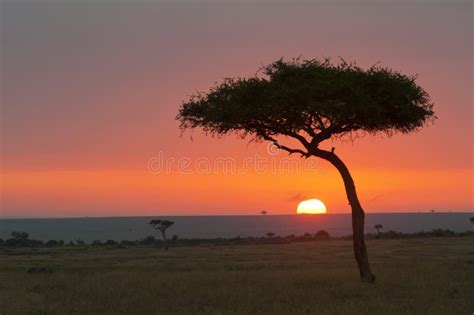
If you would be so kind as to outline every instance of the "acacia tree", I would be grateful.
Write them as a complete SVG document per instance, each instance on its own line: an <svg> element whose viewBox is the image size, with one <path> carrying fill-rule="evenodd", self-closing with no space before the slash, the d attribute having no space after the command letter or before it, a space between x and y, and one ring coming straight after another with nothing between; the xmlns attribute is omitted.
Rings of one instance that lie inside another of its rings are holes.
<svg viewBox="0 0 474 315"><path fill-rule="evenodd" d="M168 248L168 241L166 235L166 230L174 224L174 221L164 220L158 219L154 219L149 222L149 223L154 229L161 232L164 242L164 248L167 252Z"/></svg>
<svg viewBox="0 0 474 315"><path fill-rule="evenodd" d="M378 235L380 235L382 228L383 230L383 225L379 224L377 224L373 227L376 229Z"/></svg>
<svg viewBox="0 0 474 315"><path fill-rule="evenodd" d="M352 210L353 245L355 258L363 281L372 282L376 279L370 270L364 237L364 212L357 195L353 179L347 167L335 152L335 148L328 150L319 147L325 140L347 137L355 138L360 135L383 133L389 135L397 132L408 133L417 130L434 118L433 105L427 92L415 82L415 77L407 76L387 68L376 66L366 69L344 61L333 63L329 60L306 60L294 59L288 62L281 59L261 68L255 76L248 78L227 79L211 88L209 92L195 94L181 105L177 119L182 130L200 127L206 134L217 135L236 133L243 138L249 136L253 140L267 140L290 154L299 154L304 158L315 157L328 161L338 170L343 180L347 197ZM288 145L288 140L295 140L290 142L297 145Z"/></svg>

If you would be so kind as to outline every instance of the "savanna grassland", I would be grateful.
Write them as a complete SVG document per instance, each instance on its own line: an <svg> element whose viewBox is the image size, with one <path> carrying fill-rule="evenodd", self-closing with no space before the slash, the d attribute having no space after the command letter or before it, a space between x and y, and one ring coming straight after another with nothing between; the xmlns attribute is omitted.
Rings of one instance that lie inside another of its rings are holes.
<svg viewBox="0 0 474 315"><path fill-rule="evenodd" d="M396 240L369 240L368 245L372 268L377 278L376 285L361 284L353 257L351 240L335 240L273 245L201 246L172 248L167 252L159 248L143 247L81 247L0 249L0 314L9 314L296 314L473 314L474 307L474 237L452 237Z"/></svg>

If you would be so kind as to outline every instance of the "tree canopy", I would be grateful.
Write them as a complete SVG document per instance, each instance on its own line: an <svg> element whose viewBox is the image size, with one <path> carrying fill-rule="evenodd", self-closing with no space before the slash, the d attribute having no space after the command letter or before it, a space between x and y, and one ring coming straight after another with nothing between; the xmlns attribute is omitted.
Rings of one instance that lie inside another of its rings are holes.
<svg viewBox="0 0 474 315"><path fill-rule="evenodd" d="M153 219L148 223L151 225L156 229L162 232L163 232L168 228L174 224L174 221L165 220L157 219Z"/></svg>
<svg viewBox="0 0 474 315"><path fill-rule="evenodd" d="M410 77L388 68L373 66L367 69L363 69L355 64L342 61L334 64L328 59L321 61L316 59L308 60L295 59L291 61L280 59L260 69L258 74L249 78L229 78L211 88L209 92L196 94L182 104L177 118L180 122L181 129L201 127L207 133L218 135L234 132L243 137L248 135L256 139L265 139L276 143L275 136L286 136L295 138L305 145L316 146L321 142L332 137L339 137L359 131L370 133L385 133L390 135L396 132L407 133L418 129L431 119L434 119L433 105L427 92L415 82L416 76ZM300 151L282 147L293 153Z"/></svg>

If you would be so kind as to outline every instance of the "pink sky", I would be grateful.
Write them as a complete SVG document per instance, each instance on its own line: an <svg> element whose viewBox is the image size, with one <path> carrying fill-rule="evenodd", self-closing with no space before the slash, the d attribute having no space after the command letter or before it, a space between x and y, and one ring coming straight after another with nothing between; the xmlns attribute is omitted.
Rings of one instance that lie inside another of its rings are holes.
<svg viewBox="0 0 474 315"><path fill-rule="evenodd" d="M268 155L266 144L251 144L231 136L214 140L197 132L181 137L175 117L182 101L195 91L204 91L215 82L227 77L253 75L260 66L282 57L342 57L368 67L378 62L407 74L419 74L418 82L432 95L438 119L435 124L413 135L397 135L392 138L368 137L349 143L331 143L353 172L363 206L368 212L421 211L473 211L473 116L472 1L460 2L403 4L366 2L359 4L323 1L311 3L279 2L178 3L157 1L113 3L108 1L88 2L50 1L24 2L2 1L2 203L1 216L47 216L187 214L255 214L264 208L273 214L294 212L300 199L317 198L325 201L329 212L349 212L342 182L330 165L320 162L314 172L287 173L257 172L252 167L242 174L198 174L195 169L186 175L173 168L169 173L151 174L147 168L148 161L162 152L165 158L189 158L192 164L201 159L233 158L236 166L257 155L279 161L287 158L284 154Z"/></svg>

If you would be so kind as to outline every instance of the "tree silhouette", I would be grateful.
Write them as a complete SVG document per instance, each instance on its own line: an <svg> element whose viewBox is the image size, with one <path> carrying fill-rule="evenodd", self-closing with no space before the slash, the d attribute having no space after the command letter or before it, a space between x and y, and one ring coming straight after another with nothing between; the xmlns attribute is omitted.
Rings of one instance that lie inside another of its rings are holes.
<svg viewBox="0 0 474 315"><path fill-rule="evenodd" d="M321 230L317 232L314 237L316 239L328 239L330 238L330 234L326 231L325 230Z"/></svg>
<svg viewBox="0 0 474 315"><path fill-rule="evenodd" d="M470 220L470 222L474 224L474 217L471 217Z"/></svg>
<svg viewBox="0 0 474 315"><path fill-rule="evenodd" d="M16 246L30 246L31 242L31 241L29 238L29 234L25 232L13 231L11 234L12 238L7 240L7 243Z"/></svg>
<svg viewBox="0 0 474 315"><path fill-rule="evenodd" d="M272 239L275 235L275 233L271 232L269 232L266 234L269 239Z"/></svg>
<svg viewBox="0 0 474 315"><path fill-rule="evenodd" d="M29 235L28 233L24 232L13 231L11 234L11 235L15 240L24 241L28 239Z"/></svg>
<svg viewBox="0 0 474 315"><path fill-rule="evenodd" d="M206 93L198 93L183 103L177 116L182 130L199 127L207 134L219 136L224 134L235 133L243 138L249 136L253 140L267 140L290 154L298 154L305 158L314 157L324 159L336 167L343 179L347 197L352 210L353 244L355 257L363 281L372 282L376 279L370 270L364 237L364 212L358 198L353 179L347 167L335 152L335 148L328 150L320 148L320 144L326 140L346 138L354 139L365 134L385 133L389 136L397 132L406 133L418 130L431 120L435 120L433 105L426 91L415 83L416 78L407 76L387 68L376 66L366 69L344 61L333 63L328 59L322 61L293 59L291 62L280 59L262 68L258 75L248 78L226 79L212 88ZM291 139L290 144L282 144L287 139Z"/></svg>
<svg viewBox="0 0 474 315"><path fill-rule="evenodd" d="M383 225L379 224L377 224L373 227L377 230L377 234L380 235L381 230L383 229Z"/></svg>
<svg viewBox="0 0 474 315"><path fill-rule="evenodd" d="M164 248L167 252L168 248L168 241L166 235L166 230L174 224L174 221L164 220L156 219L154 219L150 221L149 224L153 226L154 229L161 232L164 242Z"/></svg>

